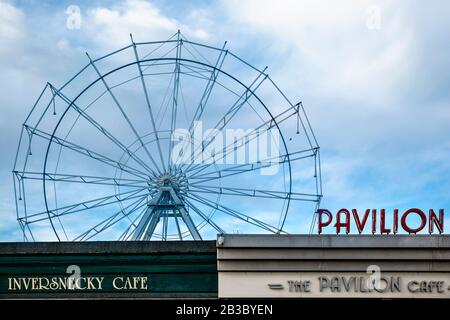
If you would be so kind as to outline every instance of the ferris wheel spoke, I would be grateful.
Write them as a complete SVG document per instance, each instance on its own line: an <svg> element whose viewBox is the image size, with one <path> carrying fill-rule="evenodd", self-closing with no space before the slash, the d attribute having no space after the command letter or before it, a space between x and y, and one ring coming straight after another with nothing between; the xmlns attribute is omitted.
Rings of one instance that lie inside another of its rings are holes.
<svg viewBox="0 0 450 320"><path fill-rule="evenodd" d="M56 208L50 210L32 214L28 214L26 218L22 218L28 223L35 223L41 221L47 220L49 217L49 213L51 218L55 218L83 211L100 207L133 199L144 196L144 195L140 193L146 189L145 187L137 190L128 191L98 198L86 201L68 205L62 207Z"/></svg>
<svg viewBox="0 0 450 320"><path fill-rule="evenodd" d="M190 71L186 72L185 70L184 74L186 74L192 77L193 77L207 81L209 81L210 77L206 76L211 74L211 70L202 67L181 63L181 66L186 69ZM240 95L240 93L237 93L221 83L221 82L216 80L215 82L215 86L219 86L234 96L238 98Z"/></svg>
<svg viewBox="0 0 450 320"><path fill-rule="evenodd" d="M94 69L104 85L115 104L118 108L139 142L142 147L149 158L155 167L157 172L160 174L162 173L159 167L154 159L150 153L146 145L143 141L141 136L140 136L121 105L109 86L106 81L104 77L100 72L95 63L90 57L87 53L86 53L90 61L90 63ZM156 175L154 172L152 173Z"/></svg>
<svg viewBox="0 0 450 320"><path fill-rule="evenodd" d="M180 32L178 29L177 42L177 46L175 63L174 78L174 83L173 87L171 121L170 134L170 138L175 130L177 118L176 119L177 114L178 102L178 96L180 84L180 62L181 56L182 40L180 37ZM171 152L173 143L172 139L169 139L169 151L167 156L167 160L169 171L172 167L171 158Z"/></svg>
<svg viewBox="0 0 450 320"><path fill-rule="evenodd" d="M22 219L18 218L19 225L23 233L24 241L27 242L29 241L28 236L28 234L33 242L35 242L36 241L34 237L33 233L29 225L25 220L20 220Z"/></svg>
<svg viewBox="0 0 450 320"><path fill-rule="evenodd" d="M234 117L239 111L247 102L254 93L266 79L267 79L268 75L264 73L267 67L262 71L258 75L253 81L245 90L233 104L225 114L226 115L222 116L214 127L216 133L209 134L208 136L204 138L201 144L202 146L194 150L194 159L200 156L203 151L214 139L217 135L217 132L221 132L226 126ZM192 165L193 164L189 164L185 170L189 170ZM264 76L260 79L263 74Z"/></svg>
<svg viewBox="0 0 450 320"><path fill-rule="evenodd" d="M168 84L166 88L164 96L159 106L158 111L156 114L155 120L157 123L159 118L158 131L160 131L162 125L164 120L167 109L167 105L170 99L168 99L170 88L172 87L172 83L174 79L174 75L171 71L171 76ZM160 116L161 113L161 118Z"/></svg>
<svg viewBox="0 0 450 320"><path fill-rule="evenodd" d="M183 40L185 44L188 44L185 47L185 49L195 61L199 61L203 60L203 63L210 65L213 63L203 55L197 49L187 38L183 36ZM189 45L191 47L192 51L189 49Z"/></svg>
<svg viewBox="0 0 450 320"><path fill-rule="evenodd" d="M94 237L106 230L125 218L126 218L133 213L146 205L146 203L141 204L146 198L146 196L142 196L135 201L123 208L119 210L110 216L98 223L93 227L89 229L85 232L74 238L73 241L82 241L89 240ZM127 213L126 210L130 210Z"/></svg>
<svg viewBox="0 0 450 320"><path fill-rule="evenodd" d="M221 152L218 157L210 157L203 160L207 164L197 164L190 167L192 168L187 168L185 172L195 171L190 175L194 176L198 174L212 165L212 164L222 160L229 154L238 150L244 147L252 141L256 139L262 135L277 127L277 126L293 116L297 114L297 109L290 107L285 110L272 118L264 122L257 127L251 130L241 137L240 136L241 143L236 146L234 141L223 148Z"/></svg>
<svg viewBox="0 0 450 320"><path fill-rule="evenodd" d="M315 194L292 192L288 192L269 190L258 189L236 188L232 187L216 186L199 185L195 184L190 184L189 189L189 193L198 193L215 194L237 196L264 198L283 200L289 199L291 200L306 201L310 201L314 202L318 201L317 199L317 195Z"/></svg>
<svg viewBox="0 0 450 320"><path fill-rule="evenodd" d="M206 198L202 197L198 195L189 194L185 197L191 198L190 199L212 208L220 211L228 215L240 220L258 227L264 230L268 231L272 233L277 233L282 232L278 228L242 213L235 210L227 207L218 203L213 202Z"/></svg>
<svg viewBox="0 0 450 320"><path fill-rule="evenodd" d="M50 84L53 92L64 101L67 105L73 109L85 119L101 133L110 140L113 144L117 146L134 160L146 170L150 173L154 173L152 169L133 152L130 150L112 134L105 128L96 121L90 116L81 108L76 105L75 102L66 97L65 95Z"/></svg>
<svg viewBox="0 0 450 320"><path fill-rule="evenodd" d="M24 126L29 134L38 136L44 139L55 143L61 146L83 155L106 164L115 168L129 173L142 179L148 179L148 173L145 173L137 169L130 167L130 166L111 159L108 157L76 144L68 141L55 135L52 135L39 129L24 125Z"/></svg>
<svg viewBox="0 0 450 320"><path fill-rule="evenodd" d="M171 40L174 38L178 35L178 32L177 32L165 42L162 42L159 46L143 56L141 60L145 60L167 43L176 43L177 45L178 40ZM144 72L149 68L155 65L159 65L158 60L154 60L156 61L149 63L144 64L146 65L141 65L143 66L142 71ZM175 50L177 46L175 45L170 49L160 56L159 58L163 58L168 56L169 54ZM136 45L141 45L146 43L136 43ZM159 63L162 64L167 64L165 63Z"/></svg>
<svg viewBox="0 0 450 320"><path fill-rule="evenodd" d="M148 186L148 182L145 180L125 179L112 177L105 177L85 175L70 174L56 173L48 173L25 171L21 172L17 171L12 172L20 179L53 181L56 182L79 183L85 184L104 185L109 185L123 187L139 188L141 187Z"/></svg>
<svg viewBox="0 0 450 320"><path fill-rule="evenodd" d="M188 176L189 180L194 180L193 184L201 183L236 175L242 174L262 169L276 165L282 165L288 162L293 162L308 158L315 157L317 153L318 148L313 149L307 149L294 152L289 154L285 154L273 157L262 159L256 162L241 164L225 168L202 173L193 174ZM208 166L205 166L205 170Z"/></svg>
<svg viewBox="0 0 450 320"><path fill-rule="evenodd" d="M185 200L186 204L206 222L211 226L218 232L222 234L226 233L224 231L224 230L219 227L211 218L206 215L199 209L190 201L186 199Z"/></svg>
<svg viewBox="0 0 450 320"><path fill-rule="evenodd" d="M165 166L159 138L158 135L158 130L157 132L155 121L150 102L149 96L142 69L140 62L139 56L137 50L136 45L133 40L131 33L130 35L133 46L136 62L138 69L144 94L151 121L152 127L154 131L161 163L164 171L166 171L166 167Z"/></svg>
<svg viewBox="0 0 450 320"><path fill-rule="evenodd" d="M198 76L199 72L187 71L182 71L181 74L193 77L196 77L200 79L208 81L209 79L209 78L206 74L210 74L209 73L209 71L205 71L207 70L203 71L205 74L205 75L204 75L200 77ZM181 63L180 65L183 67L187 66L186 65Z"/></svg>
<svg viewBox="0 0 450 320"><path fill-rule="evenodd" d="M138 222L147 210L147 209L148 208L144 207L139 214L136 215L136 216L132 221L127 215L127 219L130 220L130 224L129 225L121 235L119 238L119 242L121 240L129 240L133 233L129 231L132 229L133 226L135 230L136 229L138 224Z"/></svg>
<svg viewBox="0 0 450 320"><path fill-rule="evenodd" d="M73 239L73 241L82 241L89 240L100 233L106 230L115 224L128 216L128 214L131 214L136 211L145 206L145 204L140 204L145 200L146 196L142 196L142 197L135 201L130 204L124 208L119 210L112 215L104 219L93 227L89 229L83 233ZM128 209L133 206L134 207L127 213L124 211ZM121 214L120 218L114 219Z"/></svg>
<svg viewBox="0 0 450 320"><path fill-rule="evenodd" d="M197 66L181 62L180 61L180 66L189 71L184 71L183 74L194 76L200 79L207 81L209 81L211 77L211 70L206 68L202 66ZM216 83L219 84L219 82Z"/></svg>
<svg viewBox="0 0 450 320"><path fill-rule="evenodd" d="M225 47L227 42L225 42L218 56L216 61L201 97L189 126L189 136L193 137L193 132L195 129L196 122L199 121L204 111L212 91L214 87L217 82L217 78L220 73L220 69L224 62L227 55L228 51L225 51ZM185 140L183 143L183 149L186 143ZM175 164L179 161L177 160Z"/></svg>

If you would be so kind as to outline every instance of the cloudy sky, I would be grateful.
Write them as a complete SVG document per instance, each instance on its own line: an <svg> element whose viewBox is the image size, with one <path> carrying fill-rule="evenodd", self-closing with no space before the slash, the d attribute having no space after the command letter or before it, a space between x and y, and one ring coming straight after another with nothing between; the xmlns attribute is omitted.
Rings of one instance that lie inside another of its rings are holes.
<svg viewBox="0 0 450 320"><path fill-rule="evenodd" d="M450 43L447 38L450 31L450 5L445 1L287 1L235 0L219 1L8 1L0 0L0 151L0 241L16 241L22 238L16 220L11 173L21 125L47 80L60 85L86 63L85 51L99 55L129 44L129 32L137 39L150 41L168 38L179 29L191 39L217 46L227 40L229 49L258 66L269 66L268 73L293 101L303 101L322 150L323 198L322 207L334 210L341 208L445 208L450 208ZM80 28L72 28L68 22L74 5L81 10ZM307 223L296 231L307 232ZM446 229L450 227L447 218Z"/></svg>

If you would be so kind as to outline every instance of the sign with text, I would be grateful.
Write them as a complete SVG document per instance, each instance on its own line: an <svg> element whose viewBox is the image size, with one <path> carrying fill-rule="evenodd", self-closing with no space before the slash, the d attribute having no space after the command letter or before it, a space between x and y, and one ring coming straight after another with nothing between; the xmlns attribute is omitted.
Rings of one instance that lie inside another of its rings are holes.
<svg viewBox="0 0 450 320"><path fill-rule="evenodd" d="M450 298L450 273L400 272L396 273L388 272L377 275L360 272L356 273L344 272L219 272L219 298L226 298L423 298Z"/></svg>
<svg viewBox="0 0 450 320"><path fill-rule="evenodd" d="M317 221L318 233L320 234L327 228L333 230L337 234L346 233L346 234L358 232L360 234L366 232L370 232L373 234L396 234L402 231L411 234L426 232L430 234L436 233L440 234L444 232L444 209L435 210L429 209L427 213L420 209L416 208L412 208L402 212L398 209L394 209L391 215L387 213L386 209L367 209L363 211L359 211L356 209L343 209L338 210L334 215L330 210L324 209L318 209L317 212L318 217Z"/></svg>
<svg viewBox="0 0 450 320"><path fill-rule="evenodd" d="M109 275L83 276L76 277L70 276L62 276L35 275L31 276L13 276L3 277L0 282L1 284L0 292L20 293L61 292L79 292L112 291L147 291L149 288L149 276L145 275L113 276Z"/></svg>
<svg viewBox="0 0 450 320"><path fill-rule="evenodd" d="M96 294L118 294L125 296L132 294L139 294L143 295L148 294L156 295L168 293L210 292L216 293L215 285L218 277L214 274L155 273L149 274L121 274L97 273L95 274L82 274L78 278L72 275L56 274L16 274L0 275L0 296L51 296L56 297L60 295L68 296L72 295L76 296L86 294L94 298Z"/></svg>

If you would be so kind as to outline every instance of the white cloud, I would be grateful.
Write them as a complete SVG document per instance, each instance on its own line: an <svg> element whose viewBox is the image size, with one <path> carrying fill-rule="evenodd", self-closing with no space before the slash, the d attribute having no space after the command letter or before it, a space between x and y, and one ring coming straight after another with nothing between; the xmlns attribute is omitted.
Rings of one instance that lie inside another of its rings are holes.
<svg viewBox="0 0 450 320"><path fill-rule="evenodd" d="M148 1L136 0L127 0L109 8L105 7L97 7L88 10L86 26L88 33L92 36L96 43L104 47L117 49L119 47L130 43L129 33L132 33L136 41L147 41L150 39L164 39L173 34L179 29L184 33L199 38L208 38L208 32L200 28L191 28L174 19L164 15L160 11L155 5Z"/></svg>
<svg viewBox="0 0 450 320"><path fill-rule="evenodd" d="M411 66L408 62L411 58L410 53L411 31L403 16L400 6L393 7L389 1L376 2L381 14L380 30L371 30L367 28L368 8L374 3L366 1L298 1L294 0L276 1L249 0L249 1L223 1L231 21L243 25L239 28L259 35L270 44L269 49L274 60L279 59L278 65L271 65L275 77L281 79L297 79L297 81L286 81L285 88L294 83L296 89L303 88L311 89L318 93L338 94L352 99L367 97L368 93L373 98L380 97L382 91L385 95L397 89L409 74Z"/></svg>
<svg viewBox="0 0 450 320"><path fill-rule="evenodd" d="M17 50L17 46L22 44L20 43L24 40L25 34L25 28L24 24L25 20L25 15L21 10L6 2L0 2L0 44L1 42L0 51L0 58L6 58L6 55L11 53L13 51Z"/></svg>

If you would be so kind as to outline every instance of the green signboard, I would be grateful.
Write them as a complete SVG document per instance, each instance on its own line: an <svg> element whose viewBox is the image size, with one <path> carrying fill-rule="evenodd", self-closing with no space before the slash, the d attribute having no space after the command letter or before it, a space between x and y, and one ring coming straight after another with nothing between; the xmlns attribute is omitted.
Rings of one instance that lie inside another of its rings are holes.
<svg viewBox="0 0 450 320"><path fill-rule="evenodd" d="M0 244L0 298L23 298L36 296L49 297L146 297L217 297L217 275L215 241L189 242L179 243L150 242L128 243L130 246L117 242L71 243Z"/></svg>

